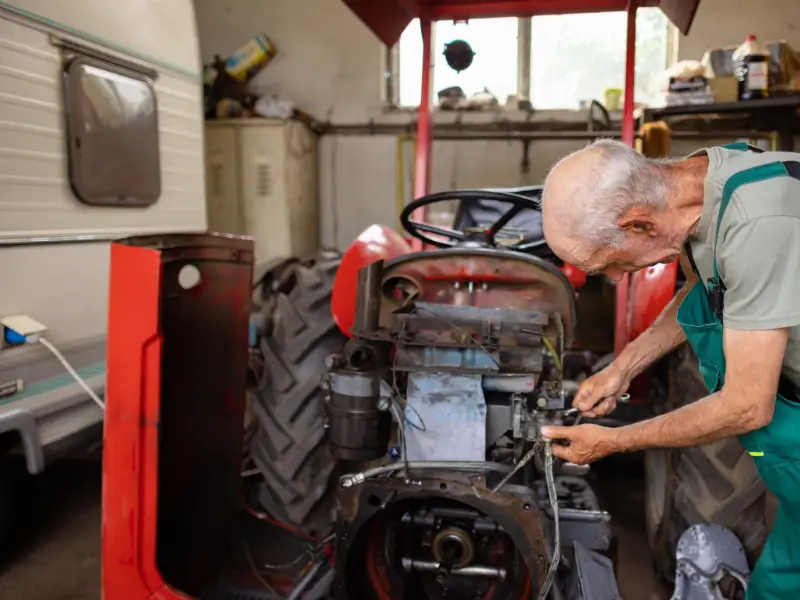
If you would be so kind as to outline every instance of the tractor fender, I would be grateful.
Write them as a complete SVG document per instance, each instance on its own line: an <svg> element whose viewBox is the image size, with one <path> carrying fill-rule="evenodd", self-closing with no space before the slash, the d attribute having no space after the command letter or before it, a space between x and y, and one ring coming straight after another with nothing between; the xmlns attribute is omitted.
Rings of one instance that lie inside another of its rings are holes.
<svg viewBox="0 0 800 600"><path fill-rule="evenodd" d="M644 332L658 317L675 294L678 266L678 262L659 264L646 268L634 273L631 278L628 323L628 341L632 341Z"/></svg>
<svg viewBox="0 0 800 600"><path fill-rule="evenodd" d="M331 298L333 317L340 330L347 336L351 337L351 329L355 319L356 296L358 273L361 268L379 260L389 260L411 252L411 247L400 234L386 226L377 224L369 227L360 234L345 252L335 277Z"/></svg>

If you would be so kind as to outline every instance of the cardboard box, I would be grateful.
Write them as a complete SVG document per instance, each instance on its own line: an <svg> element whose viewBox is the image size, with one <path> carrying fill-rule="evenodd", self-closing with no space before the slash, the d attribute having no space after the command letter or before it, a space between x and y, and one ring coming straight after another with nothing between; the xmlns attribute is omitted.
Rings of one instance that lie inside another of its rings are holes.
<svg viewBox="0 0 800 600"><path fill-rule="evenodd" d="M716 77L708 81L708 86L714 97L715 103L723 103L736 102L738 99L738 81L736 77L728 76L726 77Z"/></svg>

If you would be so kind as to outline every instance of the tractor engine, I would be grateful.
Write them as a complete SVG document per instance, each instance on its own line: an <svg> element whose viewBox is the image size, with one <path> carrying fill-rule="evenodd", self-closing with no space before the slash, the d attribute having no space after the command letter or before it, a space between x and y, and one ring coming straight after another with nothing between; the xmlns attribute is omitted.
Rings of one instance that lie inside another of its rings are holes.
<svg viewBox="0 0 800 600"><path fill-rule="evenodd" d="M341 354L330 357L323 385L326 392L326 425L333 455L342 465L337 491L336 598L398 600L405 598L513 600L537 597L543 587L552 589L546 598L618 598L608 553L611 546L609 515L601 511L594 493L580 475L587 469L544 457L541 429L546 424L568 424L575 418L567 412L574 383L563 381L564 327L560 314L529 308L501 308L435 303L410 296L388 315L381 301L385 283L381 260L360 270L353 335ZM593 590L605 590L612 595L588 596L586 590L590 578Z"/></svg>

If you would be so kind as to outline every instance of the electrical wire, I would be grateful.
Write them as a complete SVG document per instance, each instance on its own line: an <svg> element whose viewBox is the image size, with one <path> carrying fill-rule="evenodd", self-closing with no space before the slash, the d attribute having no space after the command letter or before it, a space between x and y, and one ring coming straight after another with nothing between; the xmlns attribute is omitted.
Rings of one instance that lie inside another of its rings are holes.
<svg viewBox="0 0 800 600"><path fill-rule="evenodd" d="M558 500L554 477L552 444L549 442L544 442L545 462L545 474L548 496L553 516L554 528L554 536L553 557L543 583L536 600L546 600L550 590L554 582L556 573L560 563L561 555L560 525Z"/></svg>
<svg viewBox="0 0 800 600"><path fill-rule="evenodd" d="M277 598L279 596L275 590L260 573L257 567L249 545L245 539L244 545L246 557L250 566L252 573L267 591Z"/></svg>
<svg viewBox="0 0 800 600"><path fill-rule="evenodd" d="M312 563L316 557L307 546L302 552L289 562L278 564L269 564L269 563L261 565L261 570L269 570L280 571L287 570L301 562L303 559L310 558ZM308 568L308 563L305 564L304 570Z"/></svg>
<svg viewBox="0 0 800 600"><path fill-rule="evenodd" d="M562 363L561 358L556 350L554 345L548 338L543 336L542 340L547 349L550 353L553 358L556 367L559 372L563 371L562 370Z"/></svg>
<svg viewBox="0 0 800 600"><path fill-rule="evenodd" d="M508 474L504 476L501 480L491 491L489 495L491 496L500 490L524 465L526 465L540 448L541 444L537 442L533 446L523 457Z"/></svg>
<svg viewBox="0 0 800 600"><path fill-rule="evenodd" d="M409 475L409 465L406 442L405 425L404 427L405 415L400 415L395 402L393 398L390 401L390 407L394 415L397 422L400 435L400 440L401 452L403 463L403 475L404 479L408 479Z"/></svg>
<svg viewBox="0 0 800 600"><path fill-rule="evenodd" d="M320 543L319 539L306 533L301 530L282 522L272 518L265 514L259 512L254 509L245 502L244 505L245 509L250 515L259 520L263 521L292 533L297 536L316 543Z"/></svg>
<svg viewBox="0 0 800 600"><path fill-rule="evenodd" d="M105 404L86 382L77 372L57 348L53 344L43 337L39 337L37 342L49 350L75 380L86 392L95 403L105 412Z"/></svg>

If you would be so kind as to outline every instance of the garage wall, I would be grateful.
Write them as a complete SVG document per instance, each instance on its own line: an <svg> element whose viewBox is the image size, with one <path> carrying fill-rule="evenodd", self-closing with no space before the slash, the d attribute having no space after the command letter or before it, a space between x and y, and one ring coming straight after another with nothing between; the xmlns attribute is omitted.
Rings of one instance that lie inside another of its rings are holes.
<svg viewBox="0 0 800 600"><path fill-rule="evenodd" d="M678 60L691 59L700 60L704 52L710 48L741 43L750 34L756 34L763 42L784 39L797 50L800 50L800 3L796 0L701 0L695 20L689 35L681 38L678 47Z"/></svg>
<svg viewBox="0 0 800 600"><path fill-rule="evenodd" d="M383 46L340 0L195 0L202 57L207 63L216 54L227 55L260 30L265 32L276 44L281 54L253 82L255 91L280 95L291 99L319 119L338 123L393 122L410 120L408 115L387 115L382 112ZM396 222L396 139L390 136L357 137L323 136L320 147L320 191L322 244L343 248L368 225L375 222L390 223ZM551 165L562 155L584 146L584 142L535 142L530 147L530 167L526 173L521 171L522 147L519 142L442 141L434 143L432 190L481 186L513 186L540 183ZM777 28L788 28L786 14L794 0L767 0L760 2L737 0L703 0L692 35L679 41L679 55L701 55L708 39L716 44L737 42L761 21L771 20ZM462 122L496 120L495 114L470 114L461 116ZM406 192L410 192L412 148L407 144ZM437 122L455 119L453 114L437 115ZM684 144L675 148L675 154L687 151L692 145ZM537 113L535 120L553 118L555 114ZM720 27L720 17L739 26ZM501 119L519 118L523 116L502 112ZM768 10L765 4L780 6L781 10Z"/></svg>

